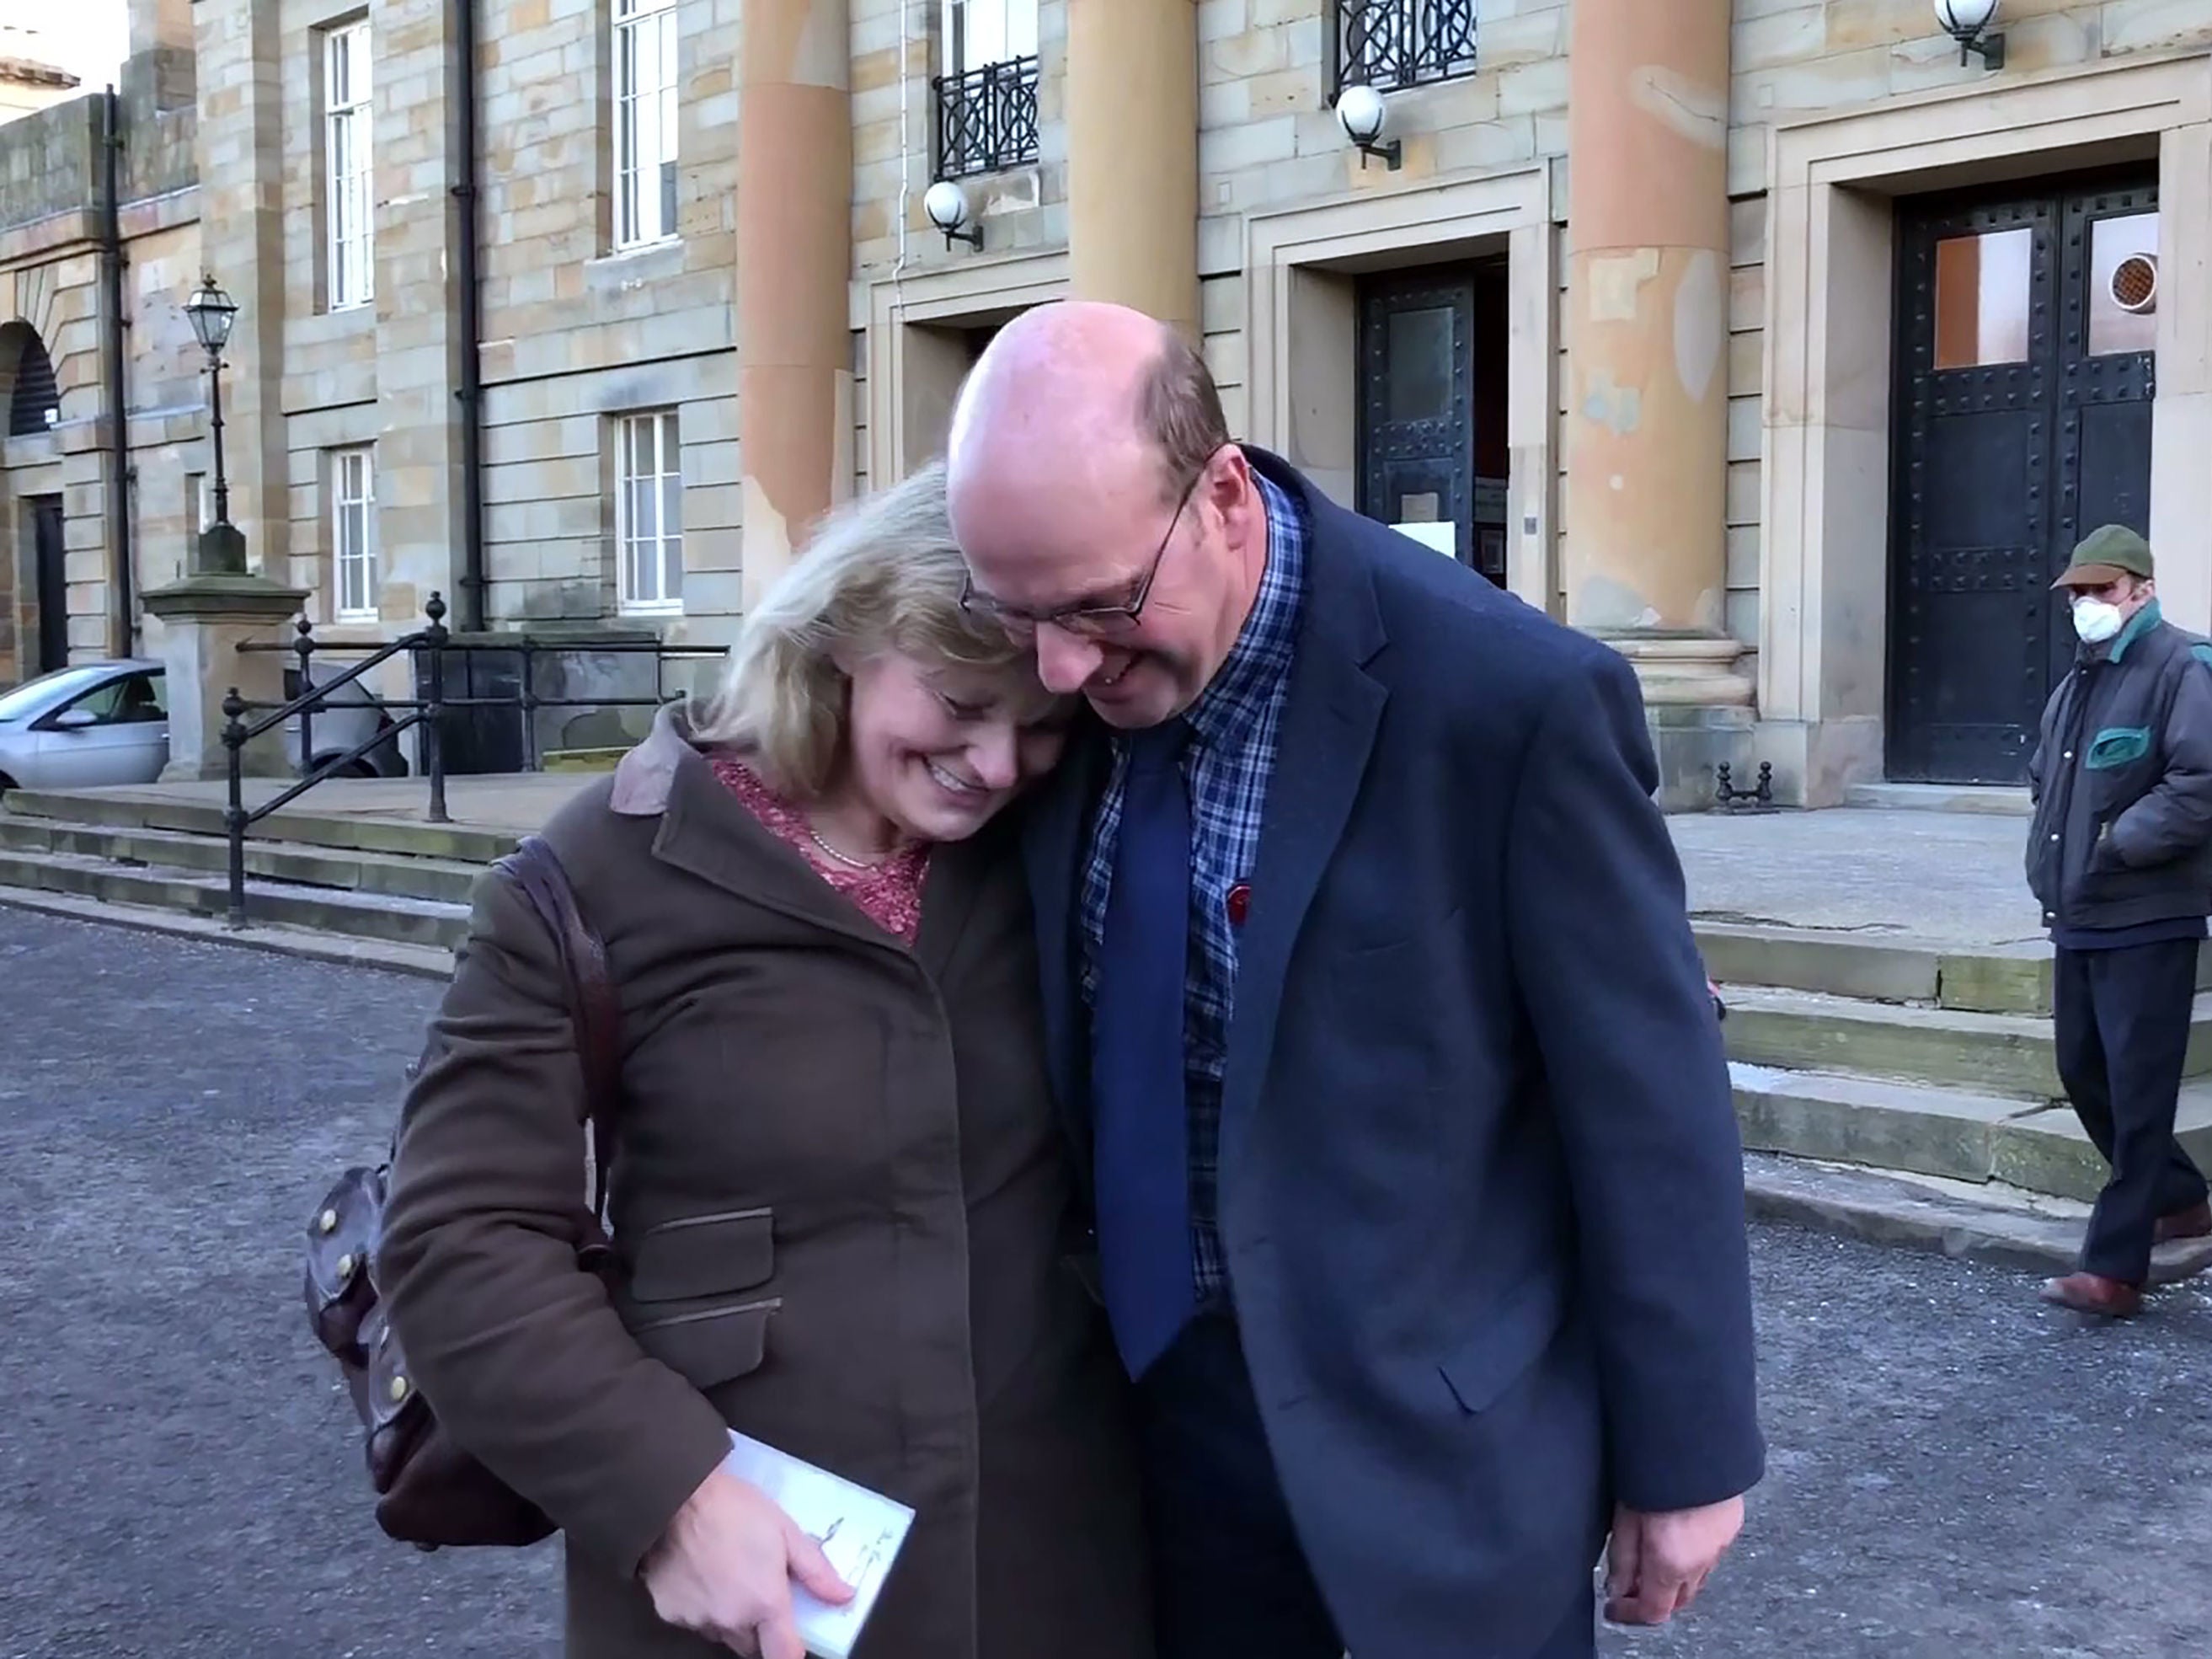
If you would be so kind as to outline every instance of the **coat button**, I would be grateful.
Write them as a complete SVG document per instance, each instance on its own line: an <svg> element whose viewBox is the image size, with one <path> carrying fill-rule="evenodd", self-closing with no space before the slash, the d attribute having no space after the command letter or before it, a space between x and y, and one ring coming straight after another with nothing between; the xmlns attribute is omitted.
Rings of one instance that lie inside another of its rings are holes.
<svg viewBox="0 0 2212 1659"><path fill-rule="evenodd" d="M343 1279L350 1276L354 1267L355 1259L351 1254L344 1254L340 1256L336 1265L338 1276Z"/></svg>
<svg viewBox="0 0 2212 1659"><path fill-rule="evenodd" d="M2064 759L2069 761L2074 758L2073 751L2064 751L2063 757Z"/></svg>
<svg viewBox="0 0 2212 1659"><path fill-rule="evenodd" d="M408 1393L410 1385L406 1376L395 1375L391 1380L388 1389L390 1398L395 1403L404 1401Z"/></svg>
<svg viewBox="0 0 2212 1659"><path fill-rule="evenodd" d="M335 1208L325 1208L318 1218L319 1231L325 1235L333 1232L337 1225L338 1217Z"/></svg>

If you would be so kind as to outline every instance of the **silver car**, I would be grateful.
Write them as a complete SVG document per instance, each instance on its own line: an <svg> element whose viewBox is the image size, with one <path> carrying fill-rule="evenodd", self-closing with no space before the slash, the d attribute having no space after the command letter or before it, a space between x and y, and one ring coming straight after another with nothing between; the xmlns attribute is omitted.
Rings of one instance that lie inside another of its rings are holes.
<svg viewBox="0 0 2212 1659"><path fill-rule="evenodd" d="M158 661L131 659L76 665L39 677L0 695L0 788L58 790L156 781L168 758L167 711L163 665ZM381 703L356 683L334 689L330 708L318 711L311 724L316 762L335 758L368 741L392 724ZM396 741L386 741L348 769L357 776L403 775L406 769ZM289 752L295 769L300 761L300 731L296 717L289 726Z"/></svg>

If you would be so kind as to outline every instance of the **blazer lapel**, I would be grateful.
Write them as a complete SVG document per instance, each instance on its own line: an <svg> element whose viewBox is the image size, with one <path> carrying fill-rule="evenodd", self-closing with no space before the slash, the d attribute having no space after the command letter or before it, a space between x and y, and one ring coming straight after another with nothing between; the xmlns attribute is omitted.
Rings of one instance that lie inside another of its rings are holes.
<svg viewBox="0 0 2212 1659"><path fill-rule="evenodd" d="M1264 1081L1291 957L1306 916L1356 804L1389 694L1364 668L1387 641L1370 574L1361 559L1333 536L1331 520L1340 510L1307 492L1310 530L1305 609L1267 796L1248 920L1238 941L1237 981L1226 1054L1223 1104L1224 1136L1249 1117ZM1297 490L1301 483L1286 467L1276 481Z"/></svg>
<svg viewBox="0 0 2212 1659"><path fill-rule="evenodd" d="M1054 1096L1087 1184L1090 1159L1085 1024L1081 1013L1079 969L1079 921L1085 830L1103 775L1107 747L1104 737L1086 724L1071 740L1067 757L1029 805L1023 836L1024 854L1032 899L1049 1065Z"/></svg>

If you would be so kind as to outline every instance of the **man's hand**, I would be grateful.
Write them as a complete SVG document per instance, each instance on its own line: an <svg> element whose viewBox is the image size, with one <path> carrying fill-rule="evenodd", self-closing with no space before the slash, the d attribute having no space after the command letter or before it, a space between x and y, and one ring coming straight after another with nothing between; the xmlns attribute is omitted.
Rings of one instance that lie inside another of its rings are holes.
<svg viewBox="0 0 2212 1659"><path fill-rule="evenodd" d="M661 1620L721 1643L738 1654L765 1659L806 1659L795 1626L791 1591L793 1579L824 1602L843 1603L854 1593L834 1572L818 1546L760 1490L718 1468L686 1501L644 1563L641 1577Z"/></svg>
<svg viewBox="0 0 2212 1659"><path fill-rule="evenodd" d="M1713 1505L1679 1511L1650 1514L1618 1507L1609 1547L1607 1618L1615 1623L1657 1626L1689 1607L1741 1529L1744 1516L1744 1502L1740 1496Z"/></svg>

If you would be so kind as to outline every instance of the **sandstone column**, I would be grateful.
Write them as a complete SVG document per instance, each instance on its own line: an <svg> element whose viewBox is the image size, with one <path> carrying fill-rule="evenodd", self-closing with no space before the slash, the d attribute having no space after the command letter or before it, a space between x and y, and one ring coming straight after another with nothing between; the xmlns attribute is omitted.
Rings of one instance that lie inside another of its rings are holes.
<svg viewBox="0 0 2212 1659"><path fill-rule="evenodd" d="M1067 141L1071 289L1074 297L1121 302L1179 326L1195 345L1200 337L1197 235L1197 10L1189 0L1068 0L1065 100Z"/></svg>
<svg viewBox="0 0 2212 1659"><path fill-rule="evenodd" d="M1568 622L1613 642L1635 662L1656 730L1670 805L1710 797L1711 763L1735 757L1747 740L1752 683L1736 669L1742 648L1725 633L1727 342L1729 233L1726 165L1730 0L1576 0L1571 44L1569 348L1566 434L1565 592Z"/></svg>
<svg viewBox="0 0 2212 1659"><path fill-rule="evenodd" d="M746 609L787 565L810 524L830 506L839 487L839 458L849 450L852 410L848 290L851 273L853 167L849 82L848 9L845 0L747 0L742 13L738 141L737 314L741 470L743 473L743 594Z"/></svg>

